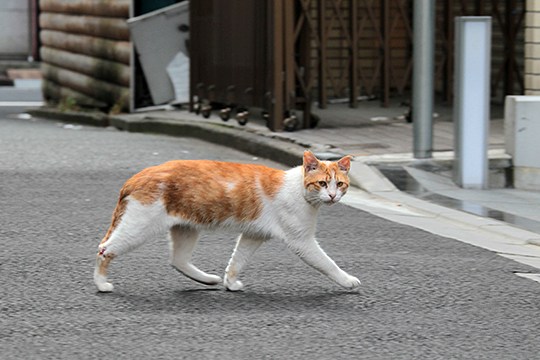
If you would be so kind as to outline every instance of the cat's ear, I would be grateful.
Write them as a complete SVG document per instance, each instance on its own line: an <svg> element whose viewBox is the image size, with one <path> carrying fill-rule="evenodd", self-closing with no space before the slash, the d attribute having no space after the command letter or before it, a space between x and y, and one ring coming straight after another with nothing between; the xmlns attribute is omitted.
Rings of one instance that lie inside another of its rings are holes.
<svg viewBox="0 0 540 360"><path fill-rule="evenodd" d="M319 161L311 151L307 150L304 152L303 159L303 165L305 173L307 173L316 169L319 167Z"/></svg>
<svg viewBox="0 0 540 360"><path fill-rule="evenodd" d="M348 173L350 169L350 162L352 158L352 156L350 155L345 156L337 161L338 166L343 172Z"/></svg>

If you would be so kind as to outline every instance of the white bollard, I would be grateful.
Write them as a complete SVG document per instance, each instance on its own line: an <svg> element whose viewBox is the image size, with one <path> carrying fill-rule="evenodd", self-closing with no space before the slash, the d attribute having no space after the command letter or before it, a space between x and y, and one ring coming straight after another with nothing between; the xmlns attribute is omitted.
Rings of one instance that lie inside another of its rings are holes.
<svg viewBox="0 0 540 360"><path fill-rule="evenodd" d="M479 189L487 188L488 182L488 159L487 155L489 131L490 87L491 17L484 16L455 17L455 69L454 80L455 84L454 101L454 141L455 145L454 180L458 185L464 188Z"/></svg>

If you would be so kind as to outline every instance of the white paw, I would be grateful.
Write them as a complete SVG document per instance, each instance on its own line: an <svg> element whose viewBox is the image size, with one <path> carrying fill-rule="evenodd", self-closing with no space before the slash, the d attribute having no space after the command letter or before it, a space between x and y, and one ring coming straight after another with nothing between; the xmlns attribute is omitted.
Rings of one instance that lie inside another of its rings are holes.
<svg viewBox="0 0 540 360"><path fill-rule="evenodd" d="M226 276L224 280L224 285L227 290L232 291L239 291L243 289L243 284L241 281L237 280L231 282Z"/></svg>
<svg viewBox="0 0 540 360"><path fill-rule="evenodd" d="M348 289L354 289L360 286L361 284L360 280L354 276L348 275L347 279L343 282L340 285Z"/></svg>
<svg viewBox="0 0 540 360"><path fill-rule="evenodd" d="M99 292L112 292L114 288L113 284L112 284L108 282L104 282L102 283L96 284L97 287Z"/></svg>
<svg viewBox="0 0 540 360"><path fill-rule="evenodd" d="M114 288L114 286L109 282L107 282L107 278L105 276L101 275L96 272L94 275L94 280L95 284L98 289L99 292L112 292Z"/></svg>

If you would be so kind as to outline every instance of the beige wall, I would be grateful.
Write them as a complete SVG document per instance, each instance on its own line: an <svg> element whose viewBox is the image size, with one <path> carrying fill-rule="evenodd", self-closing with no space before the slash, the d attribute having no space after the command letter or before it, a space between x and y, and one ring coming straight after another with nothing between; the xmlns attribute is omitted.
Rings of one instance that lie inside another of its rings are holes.
<svg viewBox="0 0 540 360"><path fill-rule="evenodd" d="M525 32L525 95L540 95L540 1L536 0L526 0Z"/></svg>

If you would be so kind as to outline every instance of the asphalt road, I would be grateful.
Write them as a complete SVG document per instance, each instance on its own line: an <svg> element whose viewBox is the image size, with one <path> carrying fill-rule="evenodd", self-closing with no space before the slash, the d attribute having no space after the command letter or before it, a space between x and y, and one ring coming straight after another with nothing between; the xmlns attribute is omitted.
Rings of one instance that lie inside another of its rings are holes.
<svg viewBox="0 0 540 360"><path fill-rule="evenodd" d="M317 234L323 247L343 268L364 282L359 291L345 291L305 265L276 240L262 246L244 273L245 292L228 293L219 287L209 288L186 279L168 265L168 245L165 238L118 259L111 265L111 279L115 285L115 293L98 294L92 282L95 249L107 228L120 186L127 178L142 168L171 159L203 158L273 164L230 149L195 140L67 125L44 120L0 119L0 331L0 359L261 359L540 359L540 284L513 274L535 270L472 246L388 221L340 204L322 211ZM235 234L214 233L203 237L195 254L195 263L206 271L222 274L234 245Z"/></svg>

